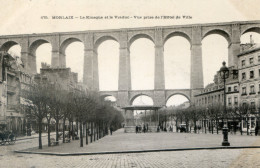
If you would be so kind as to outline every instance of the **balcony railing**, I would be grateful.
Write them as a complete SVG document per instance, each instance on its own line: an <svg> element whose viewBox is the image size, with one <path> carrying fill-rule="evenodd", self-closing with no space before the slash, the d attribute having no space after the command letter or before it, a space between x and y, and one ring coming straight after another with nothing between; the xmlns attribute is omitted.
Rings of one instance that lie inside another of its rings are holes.
<svg viewBox="0 0 260 168"><path fill-rule="evenodd" d="M11 85L7 85L7 91L13 93L17 92L16 91L16 87L15 87Z"/></svg>
<svg viewBox="0 0 260 168"><path fill-rule="evenodd" d="M7 104L7 110L15 110L17 107L17 105L13 104Z"/></svg>

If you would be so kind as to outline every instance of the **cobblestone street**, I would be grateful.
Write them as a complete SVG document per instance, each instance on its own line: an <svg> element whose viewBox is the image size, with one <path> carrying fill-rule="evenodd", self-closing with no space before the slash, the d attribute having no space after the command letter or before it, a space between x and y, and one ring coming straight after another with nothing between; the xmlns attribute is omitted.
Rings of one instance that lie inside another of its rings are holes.
<svg viewBox="0 0 260 168"><path fill-rule="evenodd" d="M28 149L28 151L37 152L67 153L82 153L105 152L111 152L132 151L155 150L172 149L195 148L221 147L221 143L223 138L223 134L208 134L200 133L202 134L184 133L161 132L159 133L141 133L137 134L133 133L124 133L122 128L112 134L101 139L92 143L85 145L85 138L84 141L84 147L80 147L79 140L72 141L71 143L62 143L58 146L51 147L43 146L43 150L39 150L36 146L36 148ZM260 137L250 136L235 134L237 135L229 135L229 140L232 146L248 146L252 145L255 141L260 139Z"/></svg>
<svg viewBox="0 0 260 168"><path fill-rule="evenodd" d="M175 151L169 152L134 153L126 154L87 155L77 156L55 156L32 154L22 154L14 153L11 151L25 149L29 147L33 147L38 145L38 138L18 141L15 145L0 146L1 153L0 156L0 168L11 167L20 167L22 168L27 167L31 168L46 167L50 168L55 167L82 167L113 168L131 168L135 167L140 168L155 168L160 167L164 168L175 167L186 167L190 168L197 167L203 168L214 167L259 167L260 163L259 159L260 155L260 149L230 149L208 150ZM92 144L92 145L99 144L103 141L104 142L109 141L110 138L120 138L120 135L126 138L129 136L128 141L133 140L129 137L137 136L147 136L149 137L154 135L159 136L162 141L167 143L167 141L163 141L167 135L172 133L146 134L121 134L120 131L111 136L108 136ZM236 135L239 140L245 138L255 143L252 145L260 145L259 137L247 136L240 136ZM182 136L186 135L186 139L191 135L187 134L173 134L179 138L183 138ZM217 135L206 135L200 134L197 138L208 136L219 136ZM47 138L43 137L43 144L47 145ZM122 144L110 147L113 148L118 149ZM186 142L184 138L182 142ZM80 142L76 141L77 145ZM70 145L69 143L64 145ZM50 147L54 149L56 147Z"/></svg>

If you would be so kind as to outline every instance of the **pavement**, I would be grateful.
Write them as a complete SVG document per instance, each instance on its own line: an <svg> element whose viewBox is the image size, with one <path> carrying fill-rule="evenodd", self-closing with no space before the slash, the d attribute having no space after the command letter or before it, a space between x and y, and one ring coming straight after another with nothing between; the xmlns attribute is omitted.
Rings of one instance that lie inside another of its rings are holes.
<svg viewBox="0 0 260 168"><path fill-rule="evenodd" d="M84 147L80 147L79 140L75 140L70 143L62 143L58 146L49 147L45 146L41 150L36 147L30 148L16 152L43 154L58 155L62 156L67 155L79 155L102 154L131 153L149 152L168 151L192 150L219 149L228 148L226 147L222 147L221 144L223 138L223 134L201 134L179 133L166 132L156 133L141 133L137 134L133 133L124 133L122 128L111 135L106 136L98 141L85 145L85 137L84 140ZM229 148L255 148L260 147L260 145L254 144L255 141L260 141L260 136L250 136L242 135L236 134L238 135L229 135L229 141L231 145Z"/></svg>
<svg viewBox="0 0 260 168"><path fill-rule="evenodd" d="M226 167L239 168L241 167L252 168L260 167L260 149L229 149L207 150L172 151L143 153L134 153L110 154L70 156L56 156L33 154L14 153L13 150L24 150L29 148L27 147L37 147L38 143L38 138L33 139L28 139L20 141L17 141L15 145L0 146L0 168L10 168L8 167L16 168L57 168L61 167L63 168L72 167L76 168L80 167L89 168L180 168L207 168L211 167L218 168ZM154 138L160 146L167 146L168 141L164 140L167 135L170 137L176 137L173 140L180 145L193 145L185 142L193 143L192 141L199 143L200 141L195 138L192 134L168 133L148 134L124 134L119 131L111 136L107 136L87 146L83 147L86 150L91 146L102 142L110 144L110 149L121 149L120 144L113 146L111 141L120 138L116 141L122 141L122 138L129 143L130 139L140 141L130 143L128 148L137 144L140 144L137 146L145 146L151 148L155 147L147 144L154 145L154 143L150 143L148 137L145 141L141 141L146 135L150 138ZM245 141L245 143L252 142L252 145L259 146L260 142L259 137L234 135L234 137L230 136L231 145ZM199 134L197 138L202 139L206 137L210 139L215 139L209 137L216 136L221 143L222 135ZM79 148L79 141L75 141L70 144L64 144L64 148L68 146L73 152L72 145L75 142L75 147ZM54 149L60 146L50 147L44 146L44 150L50 148ZM43 145L47 145L47 136L43 140ZM206 143L205 140L201 140L201 143ZM141 143L148 143L141 145ZM122 142L124 145L126 142ZM214 142L218 144L220 142Z"/></svg>
<svg viewBox="0 0 260 168"><path fill-rule="evenodd" d="M20 136L15 139L18 141L30 139L34 139L39 137L39 135L35 133L35 134L30 135L32 136ZM42 133L42 137L46 137L49 135L46 133ZM54 132L49 133L52 135L53 135L57 134Z"/></svg>

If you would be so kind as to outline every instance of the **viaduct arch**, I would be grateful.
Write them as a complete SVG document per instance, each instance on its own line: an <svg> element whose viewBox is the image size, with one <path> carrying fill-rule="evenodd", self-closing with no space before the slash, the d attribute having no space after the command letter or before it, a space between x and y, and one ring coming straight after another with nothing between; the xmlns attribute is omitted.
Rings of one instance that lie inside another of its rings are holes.
<svg viewBox="0 0 260 168"><path fill-rule="evenodd" d="M240 52L240 39L241 35L249 31L260 33L260 21L245 21L218 23L200 24L183 25L154 27L105 30L98 30L71 32L50 33L11 35L0 36L0 51L8 51L11 46L18 44L21 46L21 58L27 71L32 74L36 73L35 56L35 48L43 43L50 43L52 47L52 54L51 67L66 67L65 56L65 50L68 44L78 40L84 44L84 58L83 81L89 89L99 90L97 51L98 45L104 41L110 39L117 41L120 47L119 70L118 91L113 92L113 96L117 98L119 107L129 105L131 98L139 92L146 93L147 95L151 95L156 105L165 105L166 100L172 95L178 93L184 95L192 101L193 95L197 94L203 87L202 53L201 42L203 38L211 34L219 34L226 38L228 42L228 59L229 66L236 65L237 61L236 55ZM176 35L181 36L187 39L191 45L191 80L190 89L170 90L165 90L164 67L164 43L171 37ZM131 88L130 51L129 48L134 41L142 37L147 38L153 41L155 46L155 67L154 90L144 91L133 91ZM104 92L100 92L101 95L106 93Z"/></svg>

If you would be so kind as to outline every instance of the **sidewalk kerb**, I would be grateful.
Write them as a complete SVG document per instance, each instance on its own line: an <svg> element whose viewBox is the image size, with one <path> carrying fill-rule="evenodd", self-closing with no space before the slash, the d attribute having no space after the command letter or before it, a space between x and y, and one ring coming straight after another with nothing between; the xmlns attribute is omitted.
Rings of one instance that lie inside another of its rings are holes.
<svg viewBox="0 0 260 168"><path fill-rule="evenodd" d="M157 152L161 152L176 151L180 151L197 150L209 150L226 149L238 149L255 148L260 148L260 146L233 146L225 147L219 146L221 147L209 147L191 148L182 148L164 149L144 150L126 151L120 151L102 152L98 152L74 153L64 153L46 152L34 152L23 150L18 150L14 151L15 153L32 154L48 155L63 156L71 156L88 155L96 155L113 154L119 154L136 153L140 153Z"/></svg>

